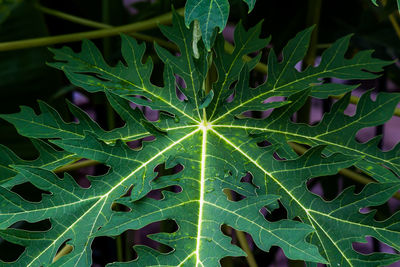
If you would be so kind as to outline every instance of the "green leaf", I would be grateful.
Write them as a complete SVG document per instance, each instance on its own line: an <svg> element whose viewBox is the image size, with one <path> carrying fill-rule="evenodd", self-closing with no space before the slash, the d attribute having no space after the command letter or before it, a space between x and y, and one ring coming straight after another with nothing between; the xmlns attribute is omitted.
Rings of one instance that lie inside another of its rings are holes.
<svg viewBox="0 0 400 267"><path fill-rule="evenodd" d="M138 123L143 117L138 110L133 110L126 101L111 94L108 94L108 98L112 106L119 115L123 118L126 123L124 127L109 132L104 130L83 111L73 104L67 101L68 107L72 114L79 122L66 123L60 116L55 109L43 102L39 101L39 105L41 113L40 115L36 115L32 108L22 106L20 112L14 114L0 115L0 117L13 124L21 135L32 138L59 138L63 139L84 138L86 132L91 132L97 135L102 141L112 142L118 139L129 141L145 137L149 135L146 129L142 126L138 127Z"/></svg>
<svg viewBox="0 0 400 267"><path fill-rule="evenodd" d="M353 250L353 242L365 242L365 237L372 236L396 250L400 249L399 212L385 221L374 221L374 211L364 214L361 209L382 205L400 188L398 150L383 152L377 148L377 138L363 145L354 140L355 133L362 128L383 124L390 118L400 98L398 94L380 93L373 102L368 92L361 98L355 116L344 115L353 86L321 82L325 78L333 77L350 80L371 79L389 63L371 57L371 51L361 52L349 60L344 57L350 36L340 39L324 52L320 65L298 72L294 66L305 57L312 28L301 31L283 50L281 62L272 50L268 58L268 76L266 82L255 88L249 87L249 74L261 56L245 63L242 57L259 50L268 42L258 38L260 25L246 31L240 25L235 33L235 49L231 55L223 51L221 37L217 36L215 65L219 76L211 88L206 88L210 57L204 46L199 46L199 58L193 57L191 29L184 27L184 19L175 14L172 27L162 27L162 32L179 46L180 54L175 55L156 45L156 52L164 63L164 87L155 86L150 80L153 67L150 59L144 60L145 47L126 35L122 36L122 52L124 63L108 66L93 43L84 40L81 53L68 48L53 50L56 62L50 64L64 71L71 82L89 92L104 92L115 110L126 123L124 127L105 132L81 110L69 103L69 108L80 123L65 123L54 109L40 102L41 114L37 115L25 106L20 113L1 116L15 125L24 136L46 139L74 157L94 160L111 167L107 174L88 178L91 184L90 188L80 188L69 174L60 179L48 168L13 159L5 162L20 177L14 184L26 181L47 192L40 202L28 202L8 188L0 186L0 237L10 242L24 246L26 250L14 264L22 266L62 265L91 266L91 242L98 236L116 236L129 229L140 229L151 223L173 219L179 227L175 232L154 234L148 237L172 248L173 252L165 254L143 246L135 246L139 258L131 262L110 264L116 266L219 266L222 258L230 256L246 256L221 230L222 224L248 233L260 249L268 252L272 246L280 246L289 259L339 266L373 266L389 264L400 260L397 254L373 253L366 256ZM354 165L371 175L378 182L367 185L358 195L347 189L334 200L327 202L307 189L307 181L315 177L334 175L340 170ZM290 119L310 96L323 98L348 92L346 96L337 102L318 125L295 124ZM48 218L53 226L49 230L33 232L9 227L19 221L37 222ZM160 121L151 122L130 107L129 101L161 111ZM260 209L271 212L279 207L278 200L287 209L287 218L273 222L266 220ZM125 142L152 135L156 139L132 150ZM65 241L74 249L55 263L51 263L57 251ZM303 155L298 157L287 142L297 142L312 147ZM248 118L245 111L275 109L264 119ZM179 88L185 96L184 100L178 99L174 74L183 78L186 86ZM163 198L158 201L147 196L153 190L161 190ZM129 211L115 211L110 207L117 203L129 207ZM183 167L180 172L160 171L161 166L167 171L178 165ZM241 195L240 200L229 200L231 191ZM253 183L243 182L242 177L250 172ZM265 102L269 97L284 97L283 101ZM180 187L180 192L167 191L170 186ZM213 91L215 97L207 97L205 88ZM268 140L271 146L261 147L259 142Z"/></svg>
<svg viewBox="0 0 400 267"><path fill-rule="evenodd" d="M39 157L34 160L24 160L15 155L11 150L4 146L0 145L0 184L5 187L9 187L14 184L19 184L24 182L23 177L19 175L17 171L9 166L14 165L22 165L33 166L44 169L49 170L53 170L59 167L78 160L77 159L74 154L64 151L58 151L53 148L41 140L31 139L33 144L39 153Z"/></svg>
<svg viewBox="0 0 400 267"><path fill-rule="evenodd" d="M219 32L222 32L226 25L228 18L230 6L228 0L188 0L185 7L185 23L188 28L193 20L199 21L200 27L202 34L204 43L207 49L210 50L213 42L213 37L215 28L219 28ZM256 0L242 0L247 4L249 8L249 12L253 9L255 4Z"/></svg>

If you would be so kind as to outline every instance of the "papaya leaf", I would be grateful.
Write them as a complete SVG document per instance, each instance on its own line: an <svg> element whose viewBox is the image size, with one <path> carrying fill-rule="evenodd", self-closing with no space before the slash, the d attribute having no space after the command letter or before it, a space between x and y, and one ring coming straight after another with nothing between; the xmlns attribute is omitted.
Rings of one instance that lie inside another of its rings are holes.
<svg viewBox="0 0 400 267"><path fill-rule="evenodd" d="M268 252L272 246L279 246L289 259L339 266L371 266L386 265L400 260L400 255L383 253L361 254L353 250L353 242L364 242L369 235L398 251L400 247L399 212L383 222L374 220L374 211L361 214L360 209L383 205L400 187L400 174L398 149L382 153L377 147L378 138L363 144L354 141L355 133L362 128L383 124L390 118L400 98L398 94L380 93L373 102L369 93L363 94L354 117L344 115L353 86L323 82L324 77L352 80L373 79L389 62L371 58L371 51L362 51L350 59L344 57L350 37L340 39L324 52L320 64L300 72L294 67L306 55L312 27L301 32L282 50L283 59L279 62L274 51L269 53L267 81L256 88L249 87L249 74L261 57L257 56L248 63L242 58L261 49L269 41L258 38L261 25L247 31L239 24L235 34L235 48L231 54L222 50L223 40L218 35L214 52L218 79L205 91L210 57L205 46L199 45L197 57L193 53L191 29L184 27L184 18L174 14L172 27L162 26L162 32L180 47L179 55L156 46L156 53L165 64L163 88L150 82L153 65L151 59L144 60L145 47L126 35L121 35L123 62L109 67L93 43L84 40L81 52L76 53L69 48L53 49L55 60L51 65L63 71L71 82L89 92L104 92L115 110L125 122L125 126L108 132L103 130L80 109L69 103L71 112L79 122L66 123L52 107L40 102L41 113L37 115L25 106L18 114L1 115L27 137L45 139L62 149L71 157L95 160L110 167L107 174L88 178L91 184L89 188L80 188L68 173L61 179L51 171L57 165L43 155L31 164L13 157L2 161L13 173L9 182L13 185L26 182L50 193L43 195L41 202L29 202L5 186L0 186L0 237L10 242L24 246L25 250L16 262L3 264L26 266L88 266L92 265L91 244L96 237L118 235L129 229L140 229L154 222L173 219L179 227L175 232L154 234L148 237L172 248L171 253L162 253L145 246L134 246L139 258L129 262L114 262L111 266L219 266L222 257L246 255L221 229L223 225L248 233L260 249ZM356 166L376 179L356 195L351 188L341 193L335 200L328 202L308 190L306 184L311 178L336 174L339 169ZM295 124L289 119L310 96L323 98L344 93L348 94L337 102L318 125ZM52 226L49 230L33 232L9 227L20 221L36 222L49 219ZM160 120L150 122L136 109L130 108L130 101L160 111ZM279 207L279 202L287 209L287 218L271 222L259 210L271 212ZM267 118L257 119L246 116L245 111L274 109ZM154 141L144 142L141 148L131 149L126 142L153 135ZM312 147L299 157L287 142L297 142ZM70 253L53 262L58 249L66 242L74 248ZM187 84L181 90L185 97L177 97L176 74ZM159 201L147 196L154 190L161 190L163 196ZM116 204L127 206L130 211L116 211L111 208ZM181 171L161 172L160 165L167 170L180 165ZM241 199L231 199L225 192L239 193ZM250 172L253 182L243 182L242 177ZM258 143L268 140L272 144L263 148ZM271 97L281 97L281 101L264 101ZM167 191L172 186L180 188L179 192ZM43 164L54 166L47 169Z"/></svg>

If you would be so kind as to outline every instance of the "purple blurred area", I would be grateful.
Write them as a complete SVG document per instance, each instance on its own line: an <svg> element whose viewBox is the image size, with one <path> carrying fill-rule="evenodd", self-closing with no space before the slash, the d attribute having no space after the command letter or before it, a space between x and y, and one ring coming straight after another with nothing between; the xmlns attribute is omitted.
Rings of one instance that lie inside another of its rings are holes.
<svg viewBox="0 0 400 267"><path fill-rule="evenodd" d="M142 2L144 3L148 2L150 4L155 2L155 0L123 0L124 5L126 8L130 13L130 14L134 15L138 13L138 11L133 5L136 3Z"/></svg>

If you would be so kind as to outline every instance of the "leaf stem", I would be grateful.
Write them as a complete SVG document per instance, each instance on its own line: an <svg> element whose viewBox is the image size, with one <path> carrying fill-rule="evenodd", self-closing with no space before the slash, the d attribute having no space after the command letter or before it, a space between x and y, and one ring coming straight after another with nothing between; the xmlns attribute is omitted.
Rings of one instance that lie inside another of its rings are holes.
<svg viewBox="0 0 400 267"><path fill-rule="evenodd" d="M71 22L90 27L98 29L109 29L114 27L111 25L79 17L62 12L38 5L37 6L38 9L45 13ZM156 42L162 46L177 51L178 49L176 45L172 43L159 38L143 34L135 32L130 32L132 33L127 33L137 39L149 42Z"/></svg>
<svg viewBox="0 0 400 267"><path fill-rule="evenodd" d="M103 23L90 20L72 15L56 10L48 8L38 4L34 6L39 10L46 14L50 15L72 22L82 25L90 27L103 29L105 28L109 28L112 26Z"/></svg>
<svg viewBox="0 0 400 267"><path fill-rule="evenodd" d="M7 42L0 43L0 51L6 51L30 48L35 47L45 46L63 43L79 41L83 39L93 39L107 37L117 35L121 33L129 33L137 31L141 31L150 29L154 28L159 24L167 24L171 23L172 17L172 13L170 12L160 16L147 20L116 27L110 27L97 30L77 33L46 37ZM179 13L183 13L183 8L176 11Z"/></svg>

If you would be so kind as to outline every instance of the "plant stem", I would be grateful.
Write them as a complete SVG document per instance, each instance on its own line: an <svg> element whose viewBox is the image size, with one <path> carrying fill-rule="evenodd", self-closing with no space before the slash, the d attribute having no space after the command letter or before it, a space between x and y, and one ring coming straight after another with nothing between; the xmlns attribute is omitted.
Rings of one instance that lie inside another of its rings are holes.
<svg viewBox="0 0 400 267"><path fill-rule="evenodd" d="M72 15L56 10L45 7L38 4L35 4L36 8L46 14L50 15L72 22L82 25L95 28L109 28L112 26L103 23L90 20Z"/></svg>
<svg viewBox="0 0 400 267"><path fill-rule="evenodd" d="M75 23L86 26L91 27L98 29L109 29L114 27L111 25L78 17L45 7L38 5L37 6L38 9L47 14ZM155 42L164 47L177 51L178 47L172 43L159 38L135 32L136 33L128 33L132 36L137 39L149 42Z"/></svg>
<svg viewBox="0 0 400 267"><path fill-rule="evenodd" d="M106 28L98 30L77 33L46 37L7 42L0 43L0 51L6 51L30 48L35 47L52 45L62 43L72 42L79 41L83 39L93 39L107 37L117 35L121 33L129 33L137 31L141 31L154 28L159 24L167 24L171 23L172 17L172 12L147 20L125 25L116 27ZM183 8L176 11L179 13L183 13Z"/></svg>
<svg viewBox="0 0 400 267"><path fill-rule="evenodd" d="M118 262L122 262L124 261L123 254L123 243L121 235L120 235L116 237L116 244L117 256L117 260Z"/></svg>

